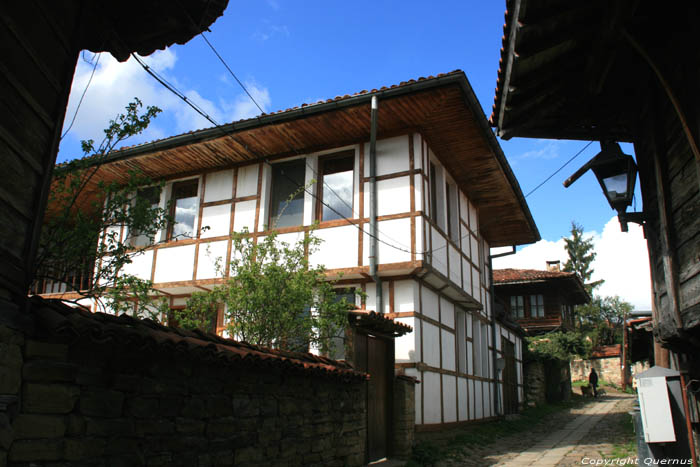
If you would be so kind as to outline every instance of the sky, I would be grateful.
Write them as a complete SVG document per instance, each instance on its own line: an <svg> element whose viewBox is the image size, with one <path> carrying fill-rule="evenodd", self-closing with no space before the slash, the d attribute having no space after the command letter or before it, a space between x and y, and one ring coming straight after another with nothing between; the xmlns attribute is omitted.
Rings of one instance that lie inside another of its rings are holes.
<svg viewBox="0 0 700 467"><path fill-rule="evenodd" d="M366 1L346 2L273 0L231 1L223 16L212 25L206 36L263 109L268 112L459 69L465 72L488 118L491 113L498 70L505 9L505 0L476 1L471 0L431 2L417 1ZM599 273L617 276L603 278L614 286L599 289L599 293L622 296L640 309L650 309L649 265L638 264L647 254L641 231L631 226L629 233L621 234L614 211L608 206L592 173L588 173L566 190L561 183L601 149L596 141L544 185L526 198L543 240L537 244L520 248L517 254L499 261L496 267L525 267L543 270L546 261L563 254L562 237L569 234L572 220L582 225L598 247ZM213 126L149 76L133 59L120 64L108 54L83 53L78 62L66 116L58 163L81 156L80 139L99 139L103 128L135 97L164 110L143 134L125 142L130 145ZM200 36L183 45L176 45L147 57L143 60L221 124L255 116L259 111ZM499 141L523 191L526 195L585 146L585 141L546 140L516 138ZM94 68L95 72L77 113L76 109ZM623 145L623 152L634 155L632 145ZM621 269L609 269L603 264L619 264ZM643 209L639 201L634 211Z"/></svg>

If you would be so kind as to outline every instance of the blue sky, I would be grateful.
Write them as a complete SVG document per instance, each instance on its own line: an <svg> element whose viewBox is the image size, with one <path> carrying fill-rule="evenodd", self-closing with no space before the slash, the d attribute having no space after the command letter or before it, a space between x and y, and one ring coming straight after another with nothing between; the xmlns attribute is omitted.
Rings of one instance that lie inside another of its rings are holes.
<svg viewBox="0 0 700 467"><path fill-rule="evenodd" d="M491 112L499 62L505 1L456 1L452 2L396 1L352 2L275 0L240 2L231 0L223 17L213 24L207 36L266 111L280 110L305 103L397 83L410 79L461 69L465 71L488 118ZM95 75L71 130L60 144L59 162L79 156L79 139L97 138L101 129L135 96L165 110L146 133L128 144L160 138L211 125L167 92L132 61L119 65L106 54L102 54ZM144 59L154 68L221 123L255 115L258 111L199 36L183 46L175 46ZM568 234L572 219L582 224L588 232L601 234L613 215L591 172L566 190L561 182L600 150L595 142L573 162L527 199L543 239L555 241ZM500 142L525 194L530 191L584 146L587 142L517 139ZM66 119L68 126L93 66L80 59ZM624 151L633 155L631 146L626 144ZM95 60L88 52L84 58Z"/></svg>

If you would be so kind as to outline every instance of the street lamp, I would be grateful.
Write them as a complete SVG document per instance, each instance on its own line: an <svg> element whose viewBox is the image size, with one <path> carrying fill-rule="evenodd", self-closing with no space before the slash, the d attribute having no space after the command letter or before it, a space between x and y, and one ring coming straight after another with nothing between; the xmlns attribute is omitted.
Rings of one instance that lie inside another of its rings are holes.
<svg viewBox="0 0 700 467"><path fill-rule="evenodd" d="M622 232L628 232L627 222L644 223L644 215L640 212L627 213L625 209L632 204L637 173L637 166L632 156L623 153L618 143L607 141L601 141L601 151L565 181L563 186L568 187L590 169L593 171L611 208L617 210Z"/></svg>

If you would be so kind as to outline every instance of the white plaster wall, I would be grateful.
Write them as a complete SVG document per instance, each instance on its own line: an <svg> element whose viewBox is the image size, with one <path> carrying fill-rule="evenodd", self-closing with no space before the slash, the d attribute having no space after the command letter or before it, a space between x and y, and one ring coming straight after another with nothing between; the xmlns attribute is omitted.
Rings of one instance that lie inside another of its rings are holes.
<svg viewBox="0 0 700 467"><path fill-rule="evenodd" d="M309 259L312 266L322 264L328 269L353 267L357 265L358 235L356 226L352 225L320 229L315 232L316 237L323 240L317 252L311 254Z"/></svg>
<svg viewBox="0 0 700 467"><path fill-rule="evenodd" d="M468 415L469 395L467 391L468 384L466 378L459 377L457 382L458 386L457 388L458 404L458 420L463 421L468 420Z"/></svg>
<svg viewBox="0 0 700 467"><path fill-rule="evenodd" d="M471 264L462 257L462 268L463 290L465 291L470 295L472 295L472 285L471 270L472 272Z"/></svg>
<svg viewBox="0 0 700 467"><path fill-rule="evenodd" d="M469 383L469 419L472 420L476 419L476 407L477 403L476 392L476 384L474 384L474 380L470 378ZM481 399L479 399L479 404L481 404Z"/></svg>
<svg viewBox="0 0 700 467"><path fill-rule="evenodd" d="M474 353L474 347L473 342L469 341L471 342L467 342L467 373L471 375L475 374L474 373L474 362L473 357Z"/></svg>
<svg viewBox="0 0 700 467"><path fill-rule="evenodd" d="M442 341L441 339L442 357L442 368L447 370L454 371L456 370L455 353L455 335L447 330L440 329Z"/></svg>
<svg viewBox="0 0 700 467"><path fill-rule="evenodd" d="M469 225L472 231L478 233L478 218L477 211L474 205L470 202L469 205Z"/></svg>
<svg viewBox="0 0 700 467"><path fill-rule="evenodd" d="M454 304L442 297L440 297L440 301L441 323L445 325L450 328L454 329L454 319L455 315Z"/></svg>
<svg viewBox="0 0 700 467"><path fill-rule="evenodd" d="M410 178L407 176L377 181L377 193L378 191L377 206L378 216L410 212ZM369 214L369 182L365 186L366 192L364 197L365 201L365 212Z"/></svg>
<svg viewBox="0 0 700 467"><path fill-rule="evenodd" d="M471 247L471 253L470 258L474 264L479 265L480 263L479 258L479 254L478 243L476 237L472 235L471 234L469 238Z"/></svg>
<svg viewBox="0 0 700 467"><path fill-rule="evenodd" d="M378 238L383 241L378 242L378 260L379 264L385 264L403 262L407 262L411 260L410 235L410 219L406 218L378 222L378 229L379 231ZM365 260L365 264L369 264L368 256L369 252L369 244L371 237L365 233L363 255L367 255ZM401 250L388 245L397 245ZM355 251L355 257L357 256L356 249Z"/></svg>
<svg viewBox="0 0 700 467"><path fill-rule="evenodd" d="M367 309L370 310L376 311L376 285L373 283L366 283L366 293L367 295L365 304ZM383 309L384 307L383 313L389 313L390 309L388 281L382 281L382 287Z"/></svg>
<svg viewBox="0 0 700 467"><path fill-rule="evenodd" d="M377 158L377 176L409 170L408 143L408 135L402 135L396 137L378 140L376 144ZM369 177L369 143L366 143L364 148L365 162L365 177Z"/></svg>
<svg viewBox="0 0 700 467"><path fill-rule="evenodd" d="M207 174L205 178L205 182L204 203L213 202L231 198L233 193L233 170L226 170Z"/></svg>
<svg viewBox="0 0 700 467"><path fill-rule="evenodd" d="M442 413L441 403L440 374L426 371L424 372L422 381L424 394L424 424L430 424L441 423L441 411Z"/></svg>
<svg viewBox="0 0 700 467"><path fill-rule="evenodd" d="M291 248L299 242L303 240L304 236L304 232L292 232L288 233L282 234L277 235L276 240L278 244L287 243ZM323 249L323 244L319 246Z"/></svg>
<svg viewBox="0 0 700 467"><path fill-rule="evenodd" d="M422 287L421 293L422 297L421 296L422 300L420 312L424 315L437 321L439 320L438 299L438 295L430 289L426 287Z"/></svg>
<svg viewBox="0 0 700 467"><path fill-rule="evenodd" d="M464 193L460 189L459 191L460 216L460 217L465 223L469 224L469 204L468 199Z"/></svg>
<svg viewBox="0 0 700 467"><path fill-rule="evenodd" d="M412 317L402 317L394 319L396 321L411 326L414 330L414 331L394 339L395 349L395 356L396 362L414 362L419 361L420 354L417 350L417 344L420 338L420 325L416 318Z"/></svg>
<svg viewBox="0 0 700 467"><path fill-rule="evenodd" d="M421 144L423 144L422 139L420 133L415 133L410 136L413 138L414 163L414 168L419 170L423 166L421 158Z"/></svg>
<svg viewBox="0 0 700 467"><path fill-rule="evenodd" d="M220 267L225 270L228 245L228 241L217 241L219 242L204 243L200 244L199 247L197 271L197 279L208 279L217 277L221 277L221 274L217 274L215 266L218 257L219 258Z"/></svg>
<svg viewBox="0 0 700 467"><path fill-rule="evenodd" d="M419 261L425 260L424 254L422 252L426 251L427 246L424 241L423 236L423 226L424 219L421 215L420 217L416 217L415 226L416 224L416 248L415 246L416 254L416 260Z"/></svg>
<svg viewBox="0 0 700 467"><path fill-rule="evenodd" d="M438 344L439 342L439 328L432 324L423 321L423 353L424 363L435 368L440 368L440 348ZM426 394L430 394L427 391Z"/></svg>
<svg viewBox="0 0 700 467"><path fill-rule="evenodd" d="M447 264L447 259L446 240L436 229L431 226L430 229L432 237L432 266L441 273L446 276L448 275Z"/></svg>
<svg viewBox="0 0 700 467"><path fill-rule="evenodd" d="M483 418L483 392L482 383L476 380L474 390L474 401L475 405L473 413L475 419Z"/></svg>
<svg viewBox="0 0 700 467"><path fill-rule="evenodd" d="M457 249L448 244L449 260L449 279L460 288L462 282L461 275L461 256Z"/></svg>
<svg viewBox="0 0 700 467"><path fill-rule="evenodd" d="M461 245L461 249L464 254L470 259L470 243L468 230L465 226L460 224Z"/></svg>
<svg viewBox="0 0 700 467"><path fill-rule="evenodd" d="M252 232L254 230L256 206L257 202L256 200L249 200L251 201L240 202L236 203L235 207L233 231L240 232L245 228Z"/></svg>
<svg viewBox="0 0 700 467"><path fill-rule="evenodd" d="M156 265L154 282L157 283L192 280L195 245L179 246L159 249L156 258Z"/></svg>
<svg viewBox="0 0 700 467"><path fill-rule="evenodd" d="M123 265L120 274L129 274L144 280L151 280L151 274L153 255L153 250L146 250L141 254L132 256L132 263Z"/></svg>
<svg viewBox="0 0 700 467"><path fill-rule="evenodd" d="M213 206L203 208L202 213L202 231L200 237L202 238L206 238L229 235L230 231L230 204L224 204L222 205ZM209 229L203 229L208 225ZM207 192L205 189L205 196Z"/></svg>
<svg viewBox="0 0 700 467"><path fill-rule="evenodd" d="M418 283L412 280L406 280L402 281L396 281L394 284L394 312L409 312L416 311L416 306L417 302L416 298L417 294Z"/></svg>
<svg viewBox="0 0 700 467"><path fill-rule="evenodd" d="M471 274L472 284L472 296L480 303L482 303L481 298L481 289L480 285L479 272L476 268L472 266L471 268L472 272Z"/></svg>
<svg viewBox="0 0 700 467"><path fill-rule="evenodd" d="M457 396L456 392L457 386L456 377L451 375L442 375L443 380L442 384L443 392L443 406L444 410L443 415L445 423L456 422L457 420Z"/></svg>
<svg viewBox="0 0 700 467"><path fill-rule="evenodd" d="M240 167L238 169L236 191L236 197L238 198L257 194L259 164L254 164L246 166Z"/></svg>

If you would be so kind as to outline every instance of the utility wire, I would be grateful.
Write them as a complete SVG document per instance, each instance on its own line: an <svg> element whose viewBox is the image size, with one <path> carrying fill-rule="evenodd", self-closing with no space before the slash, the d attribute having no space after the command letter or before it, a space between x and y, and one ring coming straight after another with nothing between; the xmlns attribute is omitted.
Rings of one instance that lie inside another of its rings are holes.
<svg viewBox="0 0 700 467"><path fill-rule="evenodd" d="M524 196L524 198L527 198L552 178L577 157L591 145L594 141L590 141L573 156L568 160L560 167L533 189Z"/></svg>
<svg viewBox="0 0 700 467"><path fill-rule="evenodd" d="M71 121L68 127L62 135L60 139L61 140L66 136L71 129L76 119L77 115L85 96L88 89L94 76L97 67L101 56L101 54L97 53L97 57L93 66L93 68L88 81L86 85L80 98L73 116Z"/></svg>

